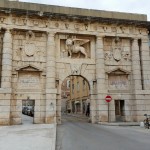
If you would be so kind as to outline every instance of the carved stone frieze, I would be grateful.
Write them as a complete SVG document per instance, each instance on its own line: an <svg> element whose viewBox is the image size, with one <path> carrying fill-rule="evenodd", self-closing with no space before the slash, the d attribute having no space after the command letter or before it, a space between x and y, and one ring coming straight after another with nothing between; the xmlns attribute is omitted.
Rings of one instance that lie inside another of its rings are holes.
<svg viewBox="0 0 150 150"><path fill-rule="evenodd" d="M68 29L69 27L69 23L65 23L65 28Z"/></svg>
<svg viewBox="0 0 150 150"><path fill-rule="evenodd" d="M36 26L40 25L39 24L39 21L37 20L33 20L33 24Z"/></svg>
<svg viewBox="0 0 150 150"><path fill-rule="evenodd" d="M74 27L77 31L82 30L83 30L83 25L81 24L75 24Z"/></svg>
<svg viewBox="0 0 150 150"><path fill-rule="evenodd" d="M4 23L5 19L4 17L0 17L0 22L3 23Z"/></svg>
<svg viewBox="0 0 150 150"><path fill-rule="evenodd" d="M120 29L122 33L125 33L126 32L126 28L122 26L121 25Z"/></svg>
<svg viewBox="0 0 150 150"><path fill-rule="evenodd" d="M116 27L111 27L111 31L116 33L117 31Z"/></svg>
<svg viewBox="0 0 150 150"><path fill-rule="evenodd" d="M67 39L60 40L61 53L63 53L62 57L66 57L65 56L67 57L74 58L89 58L90 54L90 39L85 38L83 37L73 36L69 36L67 37L65 38Z"/></svg>
<svg viewBox="0 0 150 150"><path fill-rule="evenodd" d="M71 64L71 74L74 75L80 75L81 73L81 64Z"/></svg>
<svg viewBox="0 0 150 150"><path fill-rule="evenodd" d="M104 55L104 59L107 60L113 60L113 52L111 51L106 51Z"/></svg>
<svg viewBox="0 0 150 150"><path fill-rule="evenodd" d="M107 26L105 26L101 27L103 28L104 32L106 32L108 28Z"/></svg>
<svg viewBox="0 0 150 150"><path fill-rule="evenodd" d="M108 38L104 39L104 54L105 58L104 56L105 62L106 64L110 64L115 63L117 66L117 63L130 63L131 61L130 46L130 40L128 39L122 39L118 37L114 37L116 38Z"/></svg>
<svg viewBox="0 0 150 150"><path fill-rule="evenodd" d="M15 44L13 52L14 52L13 56L14 60L21 61L38 61L42 62L45 61L46 52L45 39L43 38L47 38L40 33L36 33L35 33L31 31L29 31L25 33L23 32L16 32L16 34L14 34L15 39L14 42ZM40 41L41 38L43 42ZM39 35L40 34L40 37Z"/></svg>

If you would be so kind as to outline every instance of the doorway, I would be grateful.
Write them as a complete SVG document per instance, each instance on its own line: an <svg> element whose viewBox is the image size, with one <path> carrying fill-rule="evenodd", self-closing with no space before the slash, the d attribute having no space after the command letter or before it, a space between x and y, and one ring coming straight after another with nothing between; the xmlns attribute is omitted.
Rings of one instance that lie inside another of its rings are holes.
<svg viewBox="0 0 150 150"><path fill-rule="evenodd" d="M115 100L115 113L116 121L125 121L125 104L124 100Z"/></svg>
<svg viewBox="0 0 150 150"><path fill-rule="evenodd" d="M22 100L22 124L33 124L34 122L34 113L35 115L34 110L35 104L35 100L28 99L26 100Z"/></svg>

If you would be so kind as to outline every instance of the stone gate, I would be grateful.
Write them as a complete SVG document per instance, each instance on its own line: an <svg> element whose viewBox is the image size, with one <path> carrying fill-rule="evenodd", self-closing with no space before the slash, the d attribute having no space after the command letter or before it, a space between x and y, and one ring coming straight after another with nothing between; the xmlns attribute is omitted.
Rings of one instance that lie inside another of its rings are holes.
<svg viewBox="0 0 150 150"><path fill-rule="evenodd" d="M110 121L114 122L119 120L131 122L143 120L143 113L150 113L150 69L149 40L148 36L150 25L146 18L146 15L110 12L95 10L90 10L35 4L19 2L8 2L0 0L0 25L1 29L0 36L0 105L0 125L21 124L22 122L21 116L22 112L22 100L31 99L35 101L35 110L34 123L61 123L61 85L64 79L71 75L78 75L82 76L89 82L90 88L91 117L92 123L108 121L108 107L104 97L109 94L113 99L110 104Z"/></svg>

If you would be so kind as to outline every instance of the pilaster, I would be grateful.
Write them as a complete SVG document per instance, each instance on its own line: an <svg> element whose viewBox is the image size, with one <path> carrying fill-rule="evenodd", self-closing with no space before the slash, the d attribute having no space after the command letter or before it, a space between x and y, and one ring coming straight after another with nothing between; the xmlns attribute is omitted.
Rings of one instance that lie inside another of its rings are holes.
<svg viewBox="0 0 150 150"><path fill-rule="evenodd" d="M11 108L10 107L11 91L11 83L12 67L12 35L10 29L6 29L5 33L4 34L3 42L2 59L2 70L1 85L1 89L0 100L2 104L1 103L0 110L0 124L3 125L9 125L10 123L10 112Z"/></svg>
<svg viewBox="0 0 150 150"><path fill-rule="evenodd" d="M150 64L150 57L149 46L149 42L148 35L146 39L146 37L141 39L141 57L142 65L141 63L142 67L143 77L143 82L144 90L150 90L150 66L149 68Z"/></svg>
<svg viewBox="0 0 150 150"><path fill-rule="evenodd" d="M97 88L97 101L101 101L98 103L102 105L97 105L98 122L99 121L104 122L108 120L108 112L107 105L104 99L105 99L105 97L107 93L106 86L106 81L105 77L106 79L105 70L104 58L103 45L103 37L99 36L97 36L96 45L96 72Z"/></svg>
<svg viewBox="0 0 150 150"><path fill-rule="evenodd" d="M11 83L12 67L12 35L10 29L7 29L5 32L3 42L3 49L2 64L2 73L1 88L7 89L5 88L10 89L11 87Z"/></svg>
<svg viewBox="0 0 150 150"><path fill-rule="evenodd" d="M46 114L45 123L49 124L50 123L56 123L56 95L57 91L56 86L56 71L55 67L56 69L55 54L55 34L50 32L49 34L48 32L47 39L47 56L46 73L46 90L47 88L46 93Z"/></svg>
<svg viewBox="0 0 150 150"><path fill-rule="evenodd" d="M138 39L133 39L132 42L132 76L133 74L132 78L133 84L132 88L136 90L140 90L142 89L141 76L141 71L140 60L139 47L138 43Z"/></svg>

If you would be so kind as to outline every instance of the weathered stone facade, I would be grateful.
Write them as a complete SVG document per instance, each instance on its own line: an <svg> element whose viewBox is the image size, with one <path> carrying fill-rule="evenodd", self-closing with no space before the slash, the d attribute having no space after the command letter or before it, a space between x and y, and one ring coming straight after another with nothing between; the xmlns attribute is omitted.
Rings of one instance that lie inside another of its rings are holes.
<svg viewBox="0 0 150 150"><path fill-rule="evenodd" d="M147 113L150 114L150 64L149 45L148 32L150 25L146 20L146 16L142 15L122 13L80 9L52 6L33 4L18 2L8 2L0 0L0 25L1 29L0 38L0 59L1 63L0 68L1 83L0 92L0 125L18 124L22 123L21 115L22 107L22 100L29 99L35 100L35 110L34 123L61 123L61 85L64 79L71 75L79 75L85 78L89 83L90 87L91 119L93 123L100 121L104 122L108 120L108 108L105 99L105 95L111 95L113 99L110 103L110 121L117 121L116 106L124 112L123 121L139 121L143 119L143 114ZM117 106L116 100L123 100L122 106Z"/></svg>

